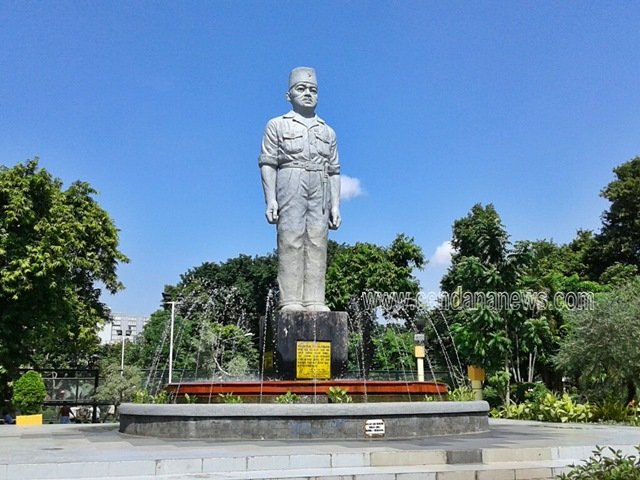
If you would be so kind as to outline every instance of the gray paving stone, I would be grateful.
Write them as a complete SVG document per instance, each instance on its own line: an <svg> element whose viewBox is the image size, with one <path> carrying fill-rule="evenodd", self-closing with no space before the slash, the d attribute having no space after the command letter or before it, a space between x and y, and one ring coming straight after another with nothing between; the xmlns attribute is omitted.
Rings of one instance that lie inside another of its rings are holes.
<svg viewBox="0 0 640 480"><path fill-rule="evenodd" d="M475 470L470 470L468 471L452 471L438 472L436 476L436 480L475 480Z"/></svg>
<svg viewBox="0 0 640 480"><path fill-rule="evenodd" d="M247 470L284 470L290 468L290 456L264 456L252 456L247 459Z"/></svg>
<svg viewBox="0 0 640 480"><path fill-rule="evenodd" d="M495 470L486 470L484 471L480 470L476 472L476 480L515 480L515 470L511 469L502 469L498 470L494 469Z"/></svg>
<svg viewBox="0 0 640 480"><path fill-rule="evenodd" d="M331 454L325 454L321 455L319 454L317 455L291 455L289 464L291 469L310 468L331 468Z"/></svg>
<svg viewBox="0 0 640 480"><path fill-rule="evenodd" d="M16 465L8 465L7 472L7 478L13 480L32 480L38 478L57 478L57 464L18 464Z"/></svg>
<svg viewBox="0 0 640 480"><path fill-rule="evenodd" d="M553 472L551 468L534 468L530 469L519 469L515 471L516 475L516 480L531 480L552 479L554 476Z"/></svg>
<svg viewBox="0 0 640 480"><path fill-rule="evenodd" d="M331 455L331 467L351 467L353 466L358 467L370 466L370 454L364 452L362 453L336 453Z"/></svg>
<svg viewBox="0 0 640 480"><path fill-rule="evenodd" d="M370 474L357 474L353 476L354 480L396 480L396 475L392 473L372 473Z"/></svg>
<svg viewBox="0 0 640 480"><path fill-rule="evenodd" d="M206 473L231 472L242 472L247 471L247 457L219 457L217 458L207 458L203 459L203 472Z"/></svg>
<svg viewBox="0 0 640 480"><path fill-rule="evenodd" d="M447 464L447 451L434 450L432 451L407 451L409 452L397 451L371 452L370 457L370 462L371 466L413 465L422 465Z"/></svg>
<svg viewBox="0 0 640 480"><path fill-rule="evenodd" d="M89 473L92 475L100 477L101 476L107 477L109 474L109 464L104 462L91 462L83 463L77 462L79 463L64 463L56 465L56 471L57 477L51 477L53 478L76 479L85 477Z"/></svg>
<svg viewBox="0 0 640 480"><path fill-rule="evenodd" d="M353 479L357 475L395 475L395 480L412 480L416 478L431 480L467 478L469 472L474 473L474 480L503 480L549 478L567 470L567 464L588 458L594 445L612 445L625 452L635 453L634 445L640 444L640 429L631 427L592 425L543 424L535 422L497 421L491 420L491 431L481 434L395 441L304 442L287 442L264 441L222 442L208 438L189 440L143 438L117 433L117 425L48 425L31 429L17 428L0 428L0 480L44 480L69 478L77 474L84 480L231 480L297 478L325 480L329 477ZM487 464L445 464L447 459L452 460L482 449L483 459L494 460ZM253 464L254 468L272 466L270 470L247 470L249 458L269 458Z"/></svg>
<svg viewBox="0 0 640 480"><path fill-rule="evenodd" d="M465 464L482 463L482 453L481 449L474 449L472 450L454 450L446 452L446 464Z"/></svg>
<svg viewBox="0 0 640 480"><path fill-rule="evenodd" d="M136 475L155 475L156 469L156 460L132 460L134 461L120 462L108 462L108 477L118 477Z"/></svg>
<svg viewBox="0 0 640 480"><path fill-rule="evenodd" d="M396 473L396 480L436 480L436 472L416 472L412 473L408 472L406 473Z"/></svg>
<svg viewBox="0 0 640 480"><path fill-rule="evenodd" d="M158 460L156 463L156 475L178 474L183 473L202 473L202 459L195 458L195 459L190 458L188 459L168 459Z"/></svg>
<svg viewBox="0 0 640 480"><path fill-rule="evenodd" d="M482 462L487 463L517 461L552 460L552 449L548 447L540 447L538 448L514 448L510 449L500 448L488 448L482 450Z"/></svg>

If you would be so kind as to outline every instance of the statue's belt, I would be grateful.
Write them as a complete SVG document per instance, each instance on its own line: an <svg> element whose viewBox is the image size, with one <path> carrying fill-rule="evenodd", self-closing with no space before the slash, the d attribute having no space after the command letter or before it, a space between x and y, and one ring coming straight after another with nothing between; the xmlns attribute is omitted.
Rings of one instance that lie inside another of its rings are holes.
<svg viewBox="0 0 640 480"><path fill-rule="evenodd" d="M322 212L324 215L325 211L327 194L327 186L326 188L327 180L327 163L322 163L320 164L308 162L290 162L285 164L281 164L279 168L297 168L304 169L307 171L317 171L322 173Z"/></svg>
<svg viewBox="0 0 640 480"><path fill-rule="evenodd" d="M308 171L312 171L325 172L326 168L326 164L322 163L318 164L319 163L303 162L305 163L299 162L290 162L279 165L279 168L297 168L304 169Z"/></svg>

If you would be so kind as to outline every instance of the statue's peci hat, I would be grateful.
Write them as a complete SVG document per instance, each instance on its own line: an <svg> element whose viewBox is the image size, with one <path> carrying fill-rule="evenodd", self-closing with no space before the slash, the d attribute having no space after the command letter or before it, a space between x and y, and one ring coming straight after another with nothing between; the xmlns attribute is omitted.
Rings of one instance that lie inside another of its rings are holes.
<svg viewBox="0 0 640 480"><path fill-rule="evenodd" d="M295 67L291 72L289 76L289 89L301 82L309 83L317 86L317 79L315 69L308 67Z"/></svg>

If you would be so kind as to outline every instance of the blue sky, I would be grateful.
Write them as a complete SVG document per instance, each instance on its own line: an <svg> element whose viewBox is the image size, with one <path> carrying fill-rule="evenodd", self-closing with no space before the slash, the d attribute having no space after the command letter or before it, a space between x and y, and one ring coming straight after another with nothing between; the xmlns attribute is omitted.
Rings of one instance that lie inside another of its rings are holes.
<svg viewBox="0 0 640 480"><path fill-rule="evenodd" d="M68 184L80 178L99 190L98 200L121 230L121 249L132 261L118 270L127 290L104 299L117 312L146 315L158 308L163 285L176 283L183 272L206 261L224 261L241 253L264 254L275 248L275 230L266 223L257 157L266 120L289 110L284 97L289 69L302 64L316 67L320 85L319 114L337 131L343 173L359 183L363 192L342 203L343 226L331 236L340 243L371 242L387 246L401 231L414 238L433 261L419 276L425 291L436 289L445 266L433 256L451 236L451 225L477 202L494 203L513 240L545 238L564 243L570 241L578 228L598 229L607 203L597 194L613 177L612 168L640 154L640 3L636 1L601 2L462 2L338 1L303 3L290 1L70 2L4 0L0 6L0 164L11 166L38 155L42 166Z"/></svg>

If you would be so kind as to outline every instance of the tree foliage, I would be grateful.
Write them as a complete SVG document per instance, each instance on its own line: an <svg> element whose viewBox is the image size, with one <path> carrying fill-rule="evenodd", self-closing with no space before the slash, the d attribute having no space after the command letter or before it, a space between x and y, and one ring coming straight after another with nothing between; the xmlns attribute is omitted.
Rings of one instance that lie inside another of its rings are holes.
<svg viewBox="0 0 640 480"><path fill-rule="evenodd" d="M369 304L365 305L361 298L364 292L402 293L404 301L394 302L380 306L383 315L412 323L417 312L417 295L419 291L419 283L413 273L415 269L422 269L426 263L422 250L412 239L400 233L387 248L369 243L358 243L352 246L347 245L335 246L331 251L331 262L328 267L326 285L326 295L327 303L332 310L348 311L351 319L350 329L352 333L350 340L352 347L356 338L361 341L361 345L353 351L361 352L356 365L350 360L351 366L356 368L366 376L375 363L376 346L374 342L376 323L376 310L374 305Z"/></svg>
<svg viewBox="0 0 640 480"><path fill-rule="evenodd" d="M568 373L579 379L582 386L592 393L616 395L616 392L627 391L627 401L632 400L640 382L640 279L599 295L593 309L573 311L568 315L567 328L568 333L562 344L556 359L557 364Z"/></svg>
<svg viewBox="0 0 640 480"><path fill-rule="evenodd" d="M143 378L141 370L138 367L130 365L125 365L123 370L120 369L120 365L116 363L111 363L102 369L102 373L104 378L96 391L95 395L96 401L117 405L123 402L131 402L138 391L142 390Z"/></svg>
<svg viewBox="0 0 640 480"><path fill-rule="evenodd" d="M494 294L510 294L518 290L518 282L530 260L530 255L526 244L519 244L512 248L508 234L495 208L490 204L485 207L476 203L467 216L454 222L452 244L454 251L451 265L441 282L443 290L448 293L452 302L445 306L446 314L452 319L451 332L463 358L470 364L476 364L493 371L501 367L510 368L515 345L518 339L525 340L521 334L526 320L522 313L491 299ZM473 295L479 293L485 294L486 301L475 302ZM526 348L524 340L518 347ZM465 302L465 296L473 301Z"/></svg>
<svg viewBox="0 0 640 480"><path fill-rule="evenodd" d="M244 325L257 335L259 327L259 317L265 313L267 295L270 290L276 288L277 266L277 257L273 254L253 257L241 254L239 256L220 263L207 262L182 274L180 281L176 287L169 287L165 290L173 297L188 298L192 299L191 305L182 305L181 310L185 311L190 308L194 311L204 308L207 302L203 295L209 294L218 295L233 295L236 302L241 305ZM238 321L237 312L222 312L217 318L225 323L234 323ZM223 301L214 304L228 308L232 306ZM234 320L225 320L232 317Z"/></svg>
<svg viewBox="0 0 640 480"><path fill-rule="evenodd" d="M40 373L33 371L28 371L15 381L13 385L13 393L12 402L16 408L20 410L23 415L28 415L41 413L42 409L42 405L46 396L46 389L43 378Z"/></svg>
<svg viewBox="0 0 640 480"><path fill-rule="evenodd" d="M0 325L0 362L13 376L19 365L37 364L48 367L54 357L59 366L61 362L77 362L93 351L98 345L97 330L101 322L108 318L108 312L101 300L99 284L112 294L123 288L116 275L117 263L129 261L118 249L118 231L110 217L92 197L97 193L85 182L76 182L64 190L62 182L37 165L39 160L35 159L11 168L0 167Z"/></svg>
<svg viewBox="0 0 640 480"><path fill-rule="evenodd" d="M388 248L369 243L357 243L353 246L343 245L335 249L327 272L326 289L327 304L334 310L347 310L350 302L355 298L359 298L364 291L393 292L404 292L416 295L419 291L419 283L414 274L414 270L424 268L427 262L421 249L412 238L399 233ZM406 311L401 312L406 318L415 315L415 304L406 306Z"/></svg>
<svg viewBox="0 0 640 480"><path fill-rule="evenodd" d="M602 190L600 195L612 203L609 208L602 216L603 225L601 231L596 237L596 244L590 253L590 260L593 273L596 278L603 274L606 269L617 263L623 265L633 265L640 269L640 155L614 169L615 179Z"/></svg>
<svg viewBox="0 0 640 480"><path fill-rule="evenodd" d="M258 348L253 342L253 334L249 329L238 292L233 288L216 287L214 291L204 288L194 289L191 296L183 297L177 308L174 324L174 378L178 380L209 379L219 377L236 377L256 373L258 365ZM153 391L157 382L161 382L168 369L170 334L170 313L165 310L159 310L152 315L139 340L127 350L127 360L144 369L150 369L152 377L149 382Z"/></svg>
<svg viewBox="0 0 640 480"><path fill-rule="evenodd" d="M582 294L602 291L602 285L586 279L589 272L586 258L595 241L590 231L579 231L575 240L566 245L558 245L548 240L524 241L511 246L507 232L493 206L475 205L468 216L454 223L452 244L455 249L450 269L442 280L443 289L449 294L449 301L445 306L445 313L452 321L451 329L455 342L466 362L478 364L488 369L490 373L502 368L517 382L531 382L540 375L551 385L560 384L560 376L554 367L553 358L562 339L564 318L568 310L579 307L589 297Z"/></svg>

